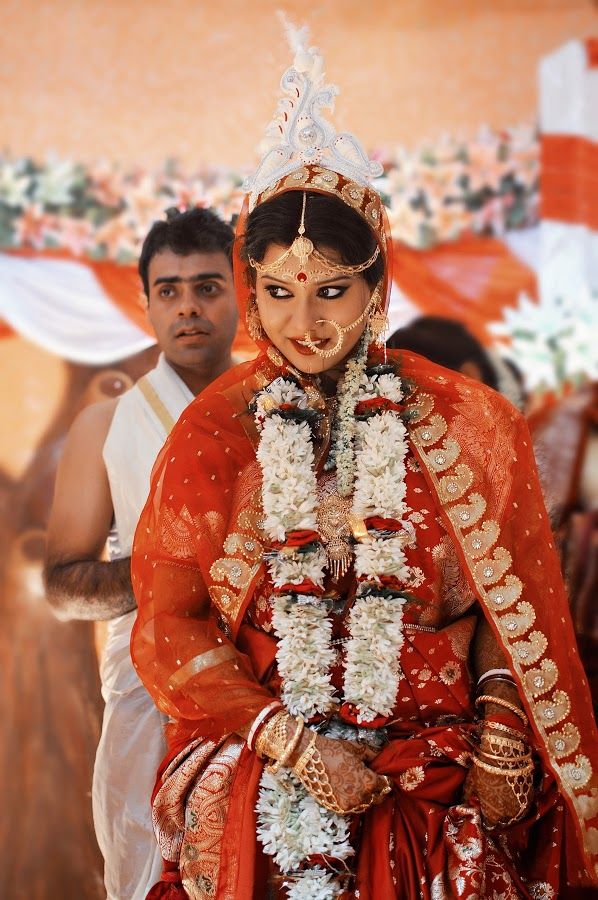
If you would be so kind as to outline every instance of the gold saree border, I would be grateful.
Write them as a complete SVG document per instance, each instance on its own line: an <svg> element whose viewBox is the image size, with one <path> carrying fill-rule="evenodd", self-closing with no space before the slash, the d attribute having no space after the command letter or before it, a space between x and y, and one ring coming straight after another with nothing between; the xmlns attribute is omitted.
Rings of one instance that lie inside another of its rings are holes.
<svg viewBox="0 0 598 900"><path fill-rule="evenodd" d="M533 605L524 599L525 584L518 575L510 571L512 564L511 554L498 544L501 529L496 521L483 519L487 504L479 493L470 491L475 479L470 466L460 462L461 447L455 439L445 437L450 427L442 415L434 413L435 399L430 393L416 389L406 405L406 423L415 453L437 495L451 533L462 552L466 569L475 591L498 634L519 682L530 719L543 742L550 767L577 820L586 858L592 860L593 872L586 873L595 879L598 874L598 832L588 824L596 817L596 799L587 787L593 774L591 762L586 756L575 754L580 742L580 729L570 716L570 698L564 690L556 689L559 673L556 663L545 655L549 643L544 633L533 628L536 616Z"/></svg>
<svg viewBox="0 0 598 900"><path fill-rule="evenodd" d="M224 644L223 646L207 651L192 658L173 674L169 680L169 684L176 690L183 686L188 681L196 675L208 668L219 665L236 656L234 649L230 646Z"/></svg>

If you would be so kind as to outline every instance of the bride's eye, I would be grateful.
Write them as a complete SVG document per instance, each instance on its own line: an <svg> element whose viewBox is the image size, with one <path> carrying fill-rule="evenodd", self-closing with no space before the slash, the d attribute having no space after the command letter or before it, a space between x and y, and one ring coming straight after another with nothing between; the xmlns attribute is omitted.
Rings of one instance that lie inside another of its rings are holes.
<svg viewBox="0 0 598 900"><path fill-rule="evenodd" d="M318 291L318 297L326 299L336 299L342 297L347 290L349 286L322 286Z"/></svg>
<svg viewBox="0 0 598 900"><path fill-rule="evenodd" d="M274 299L287 299L293 296L291 292L279 285L266 285L265 288L266 292Z"/></svg>

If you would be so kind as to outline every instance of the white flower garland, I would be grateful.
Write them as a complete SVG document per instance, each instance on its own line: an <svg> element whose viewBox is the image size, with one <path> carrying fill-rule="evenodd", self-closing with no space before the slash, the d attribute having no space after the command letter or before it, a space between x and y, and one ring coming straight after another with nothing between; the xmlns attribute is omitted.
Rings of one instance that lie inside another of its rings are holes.
<svg viewBox="0 0 598 900"><path fill-rule="evenodd" d="M346 658L343 688L345 701L359 708L358 722L369 721L380 715L389 717L395 706L398 685L401 675L398 656L404 640L402 628L403 618L403 604L394 599L374 595L358 597L349 615L349 628L351 637L346 646Z"/></svg>
<svg viewBox="0 0 598 900"><path fill-rule="evenodd" d="M346 368L338 387L338 407L331 438L330 452L325 468L329 470L335 467L338 492L343 497L348 497L353 489L355 466L354 446L355 422L354 413L361 382L364 376L364 366L367 359L368 346L371 339L369 328L366 328L357 349L356 355L347 362Z"/></svg>
<svg viewBox="0 0 598 900"><path fill-rule="evenodd" d="M324 582L326 563L326 554L322 546L317 549L289 555L285 553L273 553L269 559L269 572L275 588L279 588L289 584L301 585L305 581L311 581L320 588Z"/></svg>
<svg viewBox="0 0 598 900"><path fill-rule="evenodd" d="M406 495L405 470L405 457L407 453L406 430L402 421L395 412L386 410L356 424L355 477L355 487L353 499L353 513L361 518L376 516L401 520L408 510L404 501Z"/></svg>
<svg viewBox="0 0 598 900"><path fill-rule="evenodd" d="M347 623L350 635L345 644L343 699L357 708L357 722L366 724L378 717L392 714L401 676L399 657L403 641L403 598L392 591L376 589L382 576L391 576L404 586L413 582L413 573L406 560L404 548L414 542L414 527L407 519L405 472L408 434L397 410L382 406L359 421L355 417L356 404L379 399L398 405L403 397L400 379L389 371L366 374L367 340L365 336L354 359L349 361L339 392L339 404L327 468L336 466L337 484L341 496L353 494L352 511L360 520L375 517L393 520L393 528L372 532L355 547L355 573L362 581ZM306 547L285 546L268 554L268 571L275 587L290 591L272 597L272 627L278 639L277 663L282 682L281 699L290 713L308 719L331 708L335 693L330 674L336 657L332 644L332 621L316 590L323 586L327 560L322 544L314 540ZM302 411L309 409L307 394L294 382L280 377L257 395L255 406L256 424L261 433L257 456L262 468L265 529L272 540L283 545L288 534L295 531L317 532L317 488L311 432L306 421L288 414L290 406ZM258 803L258 835L266 851L289 878L285 883L289 900L333 900L344 891L341 879L320 867L300 868L309 855L322 854L345 860L352 852L345 819L320 807L290 772L282 771L275 776L263 772ZM314 593L304 592L306 583L313 585ZM297 584L297 593L288 589Z"/></svg>
<svg viewBox="0 0 598 900"><path fill-rule="evenodd" d="M272 856L283 873L288 874L296 871L306 857L316 854L325 854L344 860L355 853L350 843L347 818L325 809L308 793L299 780L291 771L283 769L274 775L264 770L256 811L258 815L258 826L257 833L266 853Z"/></svg>
<svg viewBox="0 0 598 900"><path fill-rule="evenodd" d="M330 672L335 656L332 646L332 623L325 606L309 597L312 602L297 602L293 595L279 595L272 599L272 625L279 639L277 654L278 671L283 681L281 700L292 715L301 715L305 718L310 718L319 712L329 709L333 702L334 692Z"/></svg>
<svg viewBox="0 0 598 900"><path fill-rule="evenodd" d="M285 420L278 416L269 416L263 423L257 458L261 465L263 476L263 487L262 492L265 517L264 528L270 538L283 543L287 532L304 529L316 530L317 484L314 469L314 457L309 426L306 422L297 422Z"/></svg>

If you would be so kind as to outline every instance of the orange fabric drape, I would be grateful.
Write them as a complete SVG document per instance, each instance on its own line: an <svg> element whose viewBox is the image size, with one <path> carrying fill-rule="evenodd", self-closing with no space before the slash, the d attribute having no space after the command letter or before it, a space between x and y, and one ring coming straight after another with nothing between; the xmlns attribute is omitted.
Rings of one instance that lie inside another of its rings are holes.
<svg viewBox="0 0 598 900"><path fill-rule="evenodd" d="M572 135L546 134L541 138L541 218L572 224L581 224L598 231L598 144L584 137Z"/></svg>
<svg viewBox="0 0 598 900"><path fill-rule="evenodd" d="M537 297L536 277L532 270L516 257L504 243L497 239L464 234L459 240L422 251L395 242L394 255L394 280L403 293L418 306L422 314L439 315L455 319L465 323L485 346L492 341L486 326L490 322L502 319L504 307L515 306L521 291Z"/></svg>
<svg viewBox="0 0 598 900"><path fill-rule="evenodd" d="M14 335L14 331L9 324L2 320L0 320L0 339L10 337Z"/></svg>
<svg viewBox="0 0 598 900"><path fill-rule="evenodd" d="M588 38L585 42L588 68L598 68L598 38Z"/></svg>

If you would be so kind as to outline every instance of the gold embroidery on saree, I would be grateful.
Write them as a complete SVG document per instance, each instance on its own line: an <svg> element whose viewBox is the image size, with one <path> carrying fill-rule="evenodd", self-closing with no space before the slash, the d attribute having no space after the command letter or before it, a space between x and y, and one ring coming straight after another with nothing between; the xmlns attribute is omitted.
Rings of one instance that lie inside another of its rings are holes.
<svg viewBox="0 0 598 900"><path fill-rule="evenodd" d="M242 739L230 737L217 751L200 772L186 801L185 832L181 849L180 868L183 885L190 900L213 900L218 894L221 857L223 850L222 841L229 803L229 796L236 768L244 745ZM233 855L239 851L233 847L226 847L226 853Z"/></svg>
<svg viewBox="0 0 598 900"><path fill-rule="evenodd" d="M482 523L481 528L470 532L464 539L464 547L465 551L470 558L475 559L486 555L492 546L497 542L500 532L498 524L490 519Z"/></svg>
<svg viewBox="0 0 598 900"><path fill-rule="evenodd" d="M455 464L460 454L460 445L451 438L447 438L440 448L432 449L425 453L426 458L430 467L437 472L443 472Z"/></svg>
<svg viewBox="0 0 598 900"><path fill-rule="evenodd" d="M438 486L439 497L443 503L448 503L461 498L469 489L473 482L473 474L471 470L467 465L458 464L450 475L446 475L439 479Z"/></svg>
<svg viewBox="0 0 598 900"><path fill-rule="evenodd" d="M418 438L422 446L428 446L437 442L444 436L447 430L447 424L444 418L438 415L431 415L428 423L420 426L416 429Z"/></svg>
<svg viewBox="0 0 598 900"><path fill-rule="evenodd" d="M470 527L476 524L485 512L486 508L486 502L480 494L472 493L469 497L467 502L453 505L447 512L455 528L461 529Z"/></svg>
<svg viewBox="0 0 598 900"><path fill-rule="evenodd" d="M503 578L510 567L512 562L512 558L509 552L505 548L497 547L490 558L483 559L476 562L472 565L472 570L477 585L483 587L494 584ZM462 544L466 540L462 537Z"/></svg>
<svg viewBox="0 0 598 900"><path fill-rule="evenodd" d="M500 618L499 623L501 633L506 634L507 638L510 639L523 636L528 631L535 621L536 617L535 611L532 605L526 601L520 601L516 607L516 611L511 611Z"/></svg>
<svg viewBox="0 0 598 900"><path fill-rule="evenodd" d="M548 744L551 751L555 756L558 759L572 755L578 748L580 741L580 734L578 729L571 723L566 723L562 730L552 733L548 739Z"/></svg>
<svg viewBox="0 0 598 900"><path fill-rule="evenodd" d="M524 679L524 683L531 696L536 697L546 693L554 687L558 679L558 668L552 659L543 659L539 668L532 668L525 673Z"/></svg>
<svg viewBox="0 0 598 900"><path fill-rule="evenodd" d="M584 755L578 755L574 762L566 763L561 766L561 771L564 778L574 790L584 787L590 779L592 774L592 767L588 758Z"/></svg>
<svg viewBox="0 0 598 900"><path fill-rule="evenodd" d="M458 617L475 602L475 597L463 572L450 536L446 533L439 543L432 550L432 558L440 578L439 594L442 613L449 619ZM428 621L427 611L424 607L421 614L421 622Z"/></svg>
<svg viewBox="0 0 598 900"><path fill-rule="evenodd" d="M545 728L553 727L565 719L570 710L570 702L568 694L561 690L554 692L550 698L537 701L534 705L534 711L543 723Z"/></svg>
<svg viewBox="0 0 598 900"><path fill-rule="evenodd" d="M531 631L536 615L532 605L525 601L517 602L523 591L522 581L509 571L512 563L511 554L504 548L496 546L490 557L487 552L499 541L500 531L496 520L487 520L474 532L469 531L485 512L486 502L477 492L460 504L456 504L468 491L473 483L473 473L466 464L457 464L459 443L450 438L437 448L431 447L432 427L427 432L425 419L431 416L435 403L429 394L416 395L414 403L407 408L407 417L412 442L438 491L438 495L455 530L455 535L460 542L476 587L499 630L529 699L542 698L531 703L533 716L537 727L545 737L555 771L560 775L563 788L576 806L580 818L587 819L588 795L579 793L589 781L592 771L589 760L582 756L564 763L558 761L571 756L580 742L578 731L572 723L566 723L558 733L548 734L567 717L570 711L570 697L562 690L553 690L558 680L558 668L552 660L542 660L548 644L546 637L541 631ZM461 444L476 454L475 427L492 431L495 450L500 460L500 448L497 444L501 430L492 417L494 409L486 408L473 420L465 414L457 416L451 424L451 432L457 435ZM486 469L485 474L497 493L497 512L505 508L507 487L501 482L500 473ZM468 402L463 402L463 410L468 411ZM524 673L539 662L540 666Z"/></svg>
<svg viewBox="0 0 598 900"><path fill-rule="evenodd" d="M513 645L514 653L522 666L527 666L536 663L544 654L548 646L548 642L544 634L538 631L534 631L527 636L528 640L518 642Z"/></svg>
<svg viewBox="0 0 598 900"><path fill-rule="evenodd" d="M523 586L521 580L516 576L511 574L507 574L502 585L490 588L487 592L487 598L496 611L509 609L521 596L523 591Z"/></svg>
<svg viewBox="0 0 598 900"><path fill-rule="evenodd" d="M203 670L216 666L235 656L235 650L230 646L224 645L222 646L205 652L194 657L178 669L169 679L169 683L174 689L178 689Z"/></svg>
<svg viewBox="0 0 598 900"><path fill-rule="evenodd" d="M207 527L202 532L201 539L206 540L209 544L211 552L211 556L216 556L223 542L225 531L225 524L224 517L221 512L215 510L211 510L204 514L203 519Z"/></svg>
<svg viewBox="0 0 598 900"><path fill-rule="evenodd" d="M162 519L160 527L160 541L165 550L171 555L179 559L187 559L195 556L195 550L194 533L199 529L200 517L193 517L184 504L178 516L171 507L164 507L162 514Z"/></svg>
<svg viewBox="0 0 598 900"><path fill-rule="evenodd" d="M185 826L185 804L187 795L196 777L197 772L212 753L216 746L213 742L199 739L192 742L172 760L162 776L162 783L152 803L152 821L162 857L172 862L179 861Z"/></svg>
<svg viewBox="0 0 598 900"><path fill-rule="evenodd" d="M222 548L226 555L217 558L210 567L210 575L213 581L208 588L212 601L229 622L234 622L259 574L263 569L263 547L261 529L261 492L260 488L261 472L258 462L252 461L242 472L236 481L231 513L232 529L225 538Z"/></svg>

